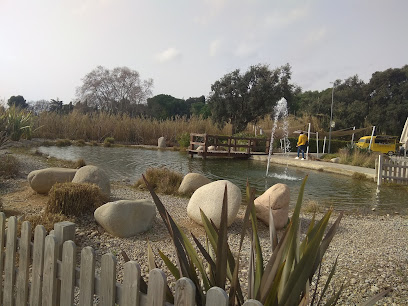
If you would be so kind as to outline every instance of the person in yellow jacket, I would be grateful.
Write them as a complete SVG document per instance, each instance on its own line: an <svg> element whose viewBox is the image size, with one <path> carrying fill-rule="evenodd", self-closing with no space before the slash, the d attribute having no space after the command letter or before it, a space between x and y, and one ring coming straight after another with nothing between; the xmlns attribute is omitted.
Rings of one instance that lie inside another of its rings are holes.
<svg viewBox="0 0 408 306"><path fill-rule="evenodd" d="M296 159L299 159L300 152L302 152L302 159L300 160L304 160L304 154L307 148L308 137L301 131L298 139L297 146L298 150L297 151L297 155Z"/></svg>

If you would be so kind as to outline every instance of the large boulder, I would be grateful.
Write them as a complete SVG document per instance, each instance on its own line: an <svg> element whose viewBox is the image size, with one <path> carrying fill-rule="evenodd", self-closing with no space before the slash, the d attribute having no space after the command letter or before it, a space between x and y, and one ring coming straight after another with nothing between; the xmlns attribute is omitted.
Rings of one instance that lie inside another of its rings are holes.
<svg viewBox="0 0 408 306"><path fill-rule="evenodd" d="M74 183L89 183L97 185L101 189L102 193L108 197L110 196L110 183L109 178L105 171L95 166L91 165L87 165L78 169L72 181Z"/></svg>
<svg viewBox="0 0 408 306"><path fill-rule="evenodd" d="M165 137L162 137L158 138L158 147L161 148L165 148L166 146L166 141Z"/></svg>
<svg viewBox="0 0 408 306"><path fill-rule="evenodd" d="M179 194L190 194L197 190L199 188L211 182L208 178L198 173L189 173L184 176L184 177L182 181L178 190Z"/></svg>
<svg viewBox="0 0 408 306"><path fill-rule="evenodd" d="M201 209L208 218L212 220L217 227L220 227L221 215L225 186L227 186L228 208L227 226L231 225L234 221L236 217L241 204L242 196L239 187L226 180L220 180L204 185L196 190L191 197L187 207L187 213L189 217L197 223L202 225L200 210Z"/></svg>
<svg viewBox="0 0 408 306"><path fill-rule="evenodd" d="M29 173L27 177L29 183L31 188L38 193L43 194L47 194L51 188L55 183L71 182L75 175L78 169L58 168L47 168L45 169L35 170Z"/></svg>
<svg viewBox="0 0 408 306"><path fill-rule="evenodd" d="M130 237L147 230L152 226L154 218L156 214L155 206L153 202L149 200L118 200L120 201L110 202L105 204L96 209L94 213L94 216L98 224L99 224L109 233L114 236L123 238L124 237Z"/></svg>
<svg viewBox="0 0 408 306"><path fill-rule="evenodd" d="M290 198L290 194L289 187L285 184L278 183L274 185L264 192L261 196L257 197L254 201L257 217L263 222L267 225L269 225L269 207L271 207L272 211L275 228L278 230L283 228L287 224Z"/></svg>

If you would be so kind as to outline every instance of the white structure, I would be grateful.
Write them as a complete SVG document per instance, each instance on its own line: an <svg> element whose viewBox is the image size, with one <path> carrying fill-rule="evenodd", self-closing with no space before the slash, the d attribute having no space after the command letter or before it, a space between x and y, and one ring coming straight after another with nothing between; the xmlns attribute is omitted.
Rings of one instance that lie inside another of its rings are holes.
<svg viewBox="0 0 408 306"><path fill-rule="evenodd" d="M404 128L401 135L400 142L404 148L404 156L406 156L408 148L408 116L407 119L405 123Z"/></svg>

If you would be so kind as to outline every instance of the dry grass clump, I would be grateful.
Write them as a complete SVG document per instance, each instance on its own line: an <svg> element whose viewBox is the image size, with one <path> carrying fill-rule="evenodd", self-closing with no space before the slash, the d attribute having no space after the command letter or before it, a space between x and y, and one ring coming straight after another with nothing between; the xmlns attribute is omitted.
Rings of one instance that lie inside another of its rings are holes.
<svg viewBox="0 0 408 306"><path fill-rule="evenodd" d="M30 215L24 216L24 220L30 222L32 231L32 234L34 234L35 228L38 225L43 225L47 232L49 232L54 229L54 224L57 223L61 222L66 221L74 222L75 220L62 214L46 212L39 215ZM21 225L21 223L19 223L19 227L18 231L20 231Z"/></svg>
<svg viewBox="0 0 408 306"><path fill-rule="evenodd" d="M58 139L55 144L56 146L60 147L71 146L72 144L71 140L67 139Z"/></svg>
<svg viewBox="0 0 408 306"><path fill-rule="evenodd" d="M49 199L46 206L46 212L62 214L69 216L79 216L88 213L92 213L98 207L107 202L108 199L102 193L98 186L91 184L84 184L68 182L66 183L58 183L53 186L49 192Z"/></svg>
<svg viewBox="0 0 408 306"><path fill-rule="evenodd" d="M1 159L0 166L0 177L6 178L10 178L15 176L18 174L19 170L19 163L17 159L13 156L9 154L4 154Z"/></svg>
<svg viewBox="0 0 408 306"><path fill-rule="evenodd" d="M164 167L159 168L150 168L146 170L145 176L147 180L154 190L158 193L177 195L178 193L178 189L181 183L183 178L183 174L168 169ZM147 188L142 177L135 183L135 187L143 190Z"/></svg>
<svg viewBox="0 0 408 306"><path fill-rule="evenodd" d="M81 158L82 159L79 159L75 161L73 166L74 166L75 169L78 169L82 167L86 166L86 164L85 160Z"/></svg>
<svg viewBox="0 0 408 306"><path fill-rule="evenodd" d="M369 168L375 168L375 162L378 157L378 154L374 152L375 153L364 150L361 150L357 148L353 148L351 149L344 149L339 151L340 163L345 164Z"/></svg>
<svg viewBox="0 0 408 306"><path fill-rule="evenodd" d="M307 200L302 206L302 211L306 213L318 213L324 211L318 202L319 201L313 200Z"/></svg>
<svg viewBox="0 0 408 306"><path fill-rule="evenodd" d="M353 179L362 180L368 179L367 178L367 176L365 174L357 172L354 172L352 176Z"/></svg>

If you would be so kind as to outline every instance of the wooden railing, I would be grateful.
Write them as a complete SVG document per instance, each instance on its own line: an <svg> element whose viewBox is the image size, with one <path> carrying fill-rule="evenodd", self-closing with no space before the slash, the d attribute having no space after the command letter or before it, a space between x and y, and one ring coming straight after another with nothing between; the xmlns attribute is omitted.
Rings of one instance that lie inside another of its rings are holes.
<svg viewBox="0 0 408 306"><path fill-rule="evenodd" d="M231 136L215 135L191 133L190 136L190 145L189 150L190 154L199 153L205 158L208 155L228 156L243 155L249 156L254 153L259 154L267 154L269 150L269 141L270 140L250 137L239 137ZM263 141L264 145L262 145L262 151L256 151L256 150ZM216 149L209 150L212 145ZM196 150L201 146L203 150Z"/></svg>
<svg viewBox="0 0 408 306"><path fill-rule="evenodd" d="M99 300L99 305L141 305L172 305L165 301L167 282L166 276L161 269L150 270L147 294L140 292L140 280L141 270L139 264L134 261L128 261L124 266L123 279L121 283L116 281L116 257L109 253L102 256L100 275L95 275L95 251L90 247L84 247L81 252L80 267L77 267L76 256L76 244L71 240L75 234L75 224L68 222L62 222L54 225L54 229L48 236L43 225L36 225L33 244L31 240L31 224L27 221L23 221L21 229L21 237L17 238L17 217L9 217L7 223L7 230L5 229L6 219L4 213L0 212L0 274L4 280L3 285L0 278L0 304L4 306L19 305L94 305L96 296ZM195 305L195 296L196 290L192 281L187 278L180 278L175 284L174 305ZM228 297L226 292L218 287L212 287L206 294L206 305L228 305ZM249 300L244 303L245 306L263 306L259 301ZM15 264L18 253L18 268ZM79 295L73 295L79 288Z"/></svg>
<svg viewBox="0 0 408 306"><path fill-rule="evenodd" d="M408 162L403 160L385 160L384 155L379 155L379 159L376 163L376 179L378 187L383 182L390 182L400 184L408 184Z"/></svg>

